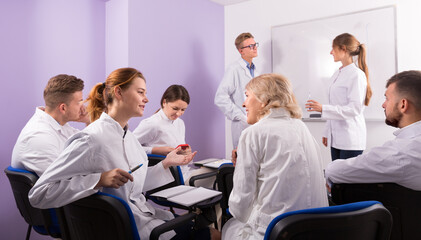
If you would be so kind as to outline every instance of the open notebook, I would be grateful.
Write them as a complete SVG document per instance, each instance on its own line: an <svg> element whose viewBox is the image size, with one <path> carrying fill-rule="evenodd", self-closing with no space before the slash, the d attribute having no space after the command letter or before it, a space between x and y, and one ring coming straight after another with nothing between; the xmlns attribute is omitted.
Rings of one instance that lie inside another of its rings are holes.
<svg viewBox="0 0 421 240"><path fill-rule="evenodd" d="M223 164L227 163L231 163L231 160L223 159L214 158L211 158L203 160L199 161L193 163L198 166L203 166L211 168L218 168Z"/></svg>
<svg viewBox="0 0 421 240"><path fill-rule="evenodd" d="M160 197L164 198L169 201L188 207L194 204L202 201L222 194L221 192L201 187L197 187L182 185L162 190L155 193L151 194L151 196Z"/></svg>

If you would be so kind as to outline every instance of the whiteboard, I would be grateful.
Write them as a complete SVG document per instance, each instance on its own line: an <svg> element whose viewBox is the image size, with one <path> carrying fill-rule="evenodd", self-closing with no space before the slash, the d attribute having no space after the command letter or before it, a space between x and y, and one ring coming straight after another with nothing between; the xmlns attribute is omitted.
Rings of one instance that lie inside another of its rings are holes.
<svg viewBox="0 0 421 240"><path fill-rule="evenodd" d="M312 99L316 100L323 104L328 104L328 88L330 84L330 79L334 72L341 66L340 62L335 63L330 53L333 39L338 35L347 32L355 36L359 41L367 45L367 63L369 70L369 76L373 94L369 106L365 108L364 114L366 119L379 120L384 120L384 112L381 106L384 101L384 94L386 81L397 72L396 43L396 33L395 6L383 8L314 20L272 27L272 69L274 73L282 74L291 81L294 93L303 111L303 118L310 116L303 106L311 94Z"/></svg>

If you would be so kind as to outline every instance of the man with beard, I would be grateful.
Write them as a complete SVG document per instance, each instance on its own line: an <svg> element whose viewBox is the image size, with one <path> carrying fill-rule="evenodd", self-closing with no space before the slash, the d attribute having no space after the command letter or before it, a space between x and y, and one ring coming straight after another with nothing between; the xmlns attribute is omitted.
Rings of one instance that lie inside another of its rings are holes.
<svg viewBox="0 0 421 240"><path fill-rule="evenodd" d="M406 71L397 74L390 78L386 84L385 101L382 106L384 109L386 117L386 124L400 129L394 132L396 139L386 142L383 146L374 148L368 152L356 157L345 160L337 160L329 164L325 170L325 177L329 185L332 183L371 183L392 182L411 189L421 191L421 81L421 71Z"/></svg>

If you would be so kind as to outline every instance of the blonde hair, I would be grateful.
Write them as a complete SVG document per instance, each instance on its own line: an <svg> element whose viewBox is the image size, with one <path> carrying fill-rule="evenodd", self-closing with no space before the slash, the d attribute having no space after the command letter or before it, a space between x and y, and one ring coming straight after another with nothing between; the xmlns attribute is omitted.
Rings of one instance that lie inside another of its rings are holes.
<svg viewBox="0 0 421 240"><path fill-rule="evenodd" d="M372 91L369 79L369 74L367 65L366 60L366 54L367 50L365 44L361 44L354 36L348 33L344 33L339 35L333 40L333 46L336 46L341 49L344 50L350 54L350 56L358 56L358 67L365 73L367 81L367 85L366 96L364 102L364 103L367 107L369 103L372 96Z"/></svg>
<svg viewBox="0 0 421 240"><path fill-rule="evenodd" d="M264 74L254 78L246 85L246 89L254 94L257 99L265 105L265 107L261 111L259 119L264 116L268 114L271 108L283 108L289 112L292 118L300 119L302 116L302 111L297 102L295 97L293 93L291 84L287 78L278 74Z"/></svg>
<svg viewBox="0 0 421 240"><path fill-rule="evenodd" d="M141 78L145 80L143 74L137 70L133 68L120 68L115 70L109 75L104 83L99 83L94 86L90 92L88 99L89 103L87 109L90 116L91 122L92 122L98 119L102 113L102 112L107 110L107 106L112 103L115 96L114 93L114 88L119 87L123 90L129 88L132 83L133 79L137 77Z"/></svg>

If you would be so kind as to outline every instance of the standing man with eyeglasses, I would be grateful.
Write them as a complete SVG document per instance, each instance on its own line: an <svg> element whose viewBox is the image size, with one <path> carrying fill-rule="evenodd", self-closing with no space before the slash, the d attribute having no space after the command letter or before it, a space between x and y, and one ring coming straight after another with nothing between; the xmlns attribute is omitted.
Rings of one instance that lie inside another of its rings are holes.
<svg viewBox="0 0 421 240"><path fill-rule="evenodd" d="M216 92L214 102L229 120L231 120L231 130L232 142L234 150L232 152L232 158L235 165L236 158L236 150L241 133L248 125L246 120L247 118L245 110L242 105L245 100L245 87L252 78L259 75L255 69L255 66L252 59L258 56L257 47L258 49L259 44L255 42L253 35L250 33L242 33L235 39L235 45L241 56L240 59L228 66L226 70L223 78Z"/></svg>

